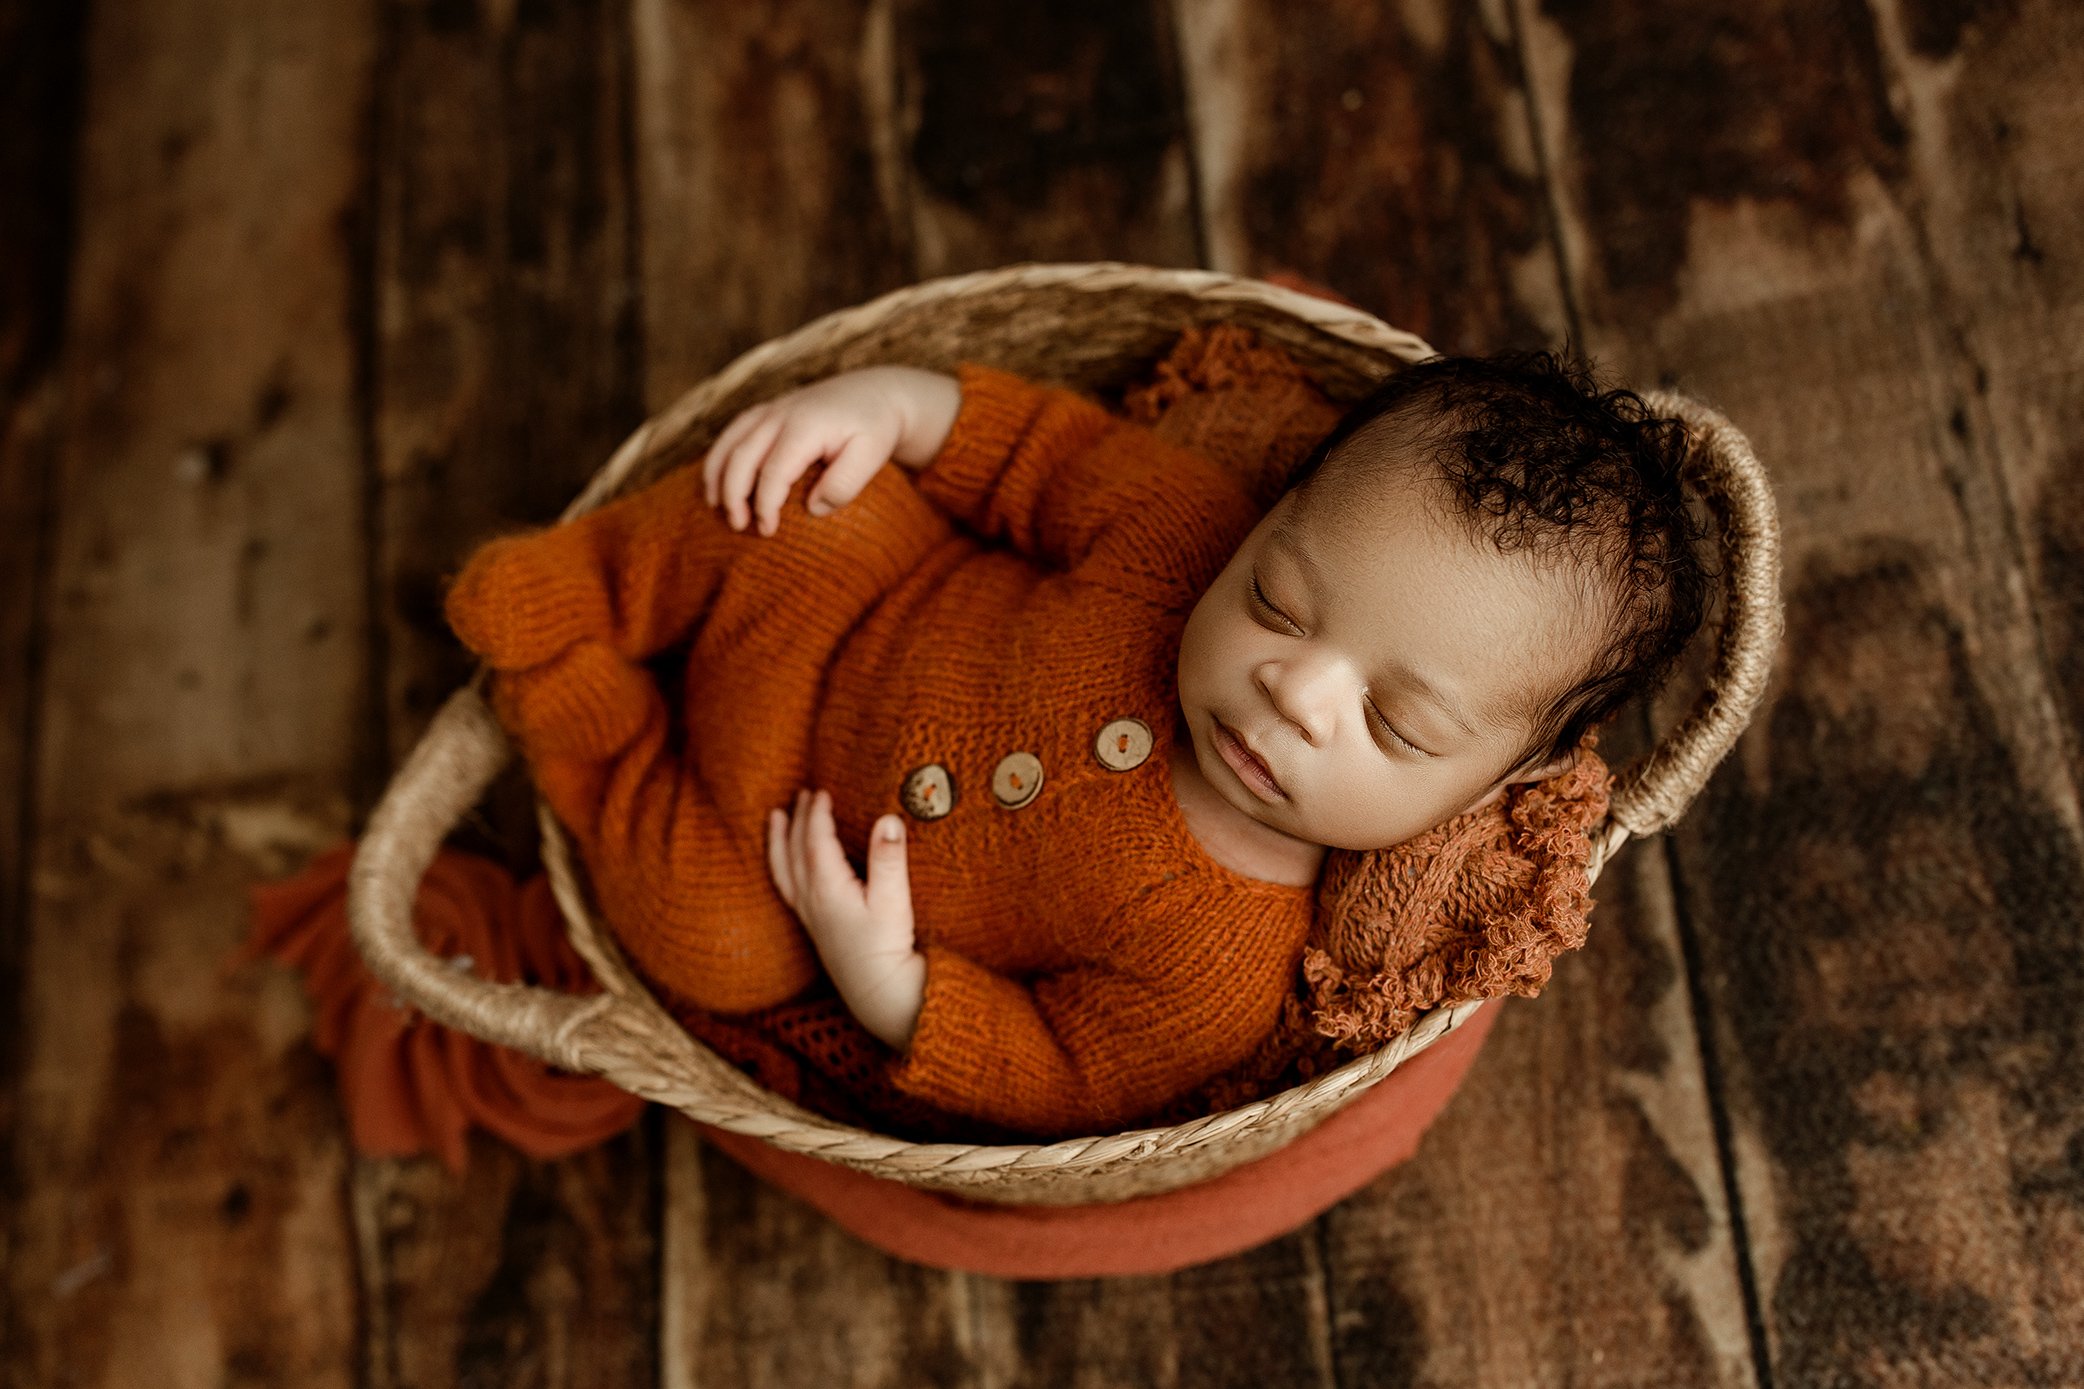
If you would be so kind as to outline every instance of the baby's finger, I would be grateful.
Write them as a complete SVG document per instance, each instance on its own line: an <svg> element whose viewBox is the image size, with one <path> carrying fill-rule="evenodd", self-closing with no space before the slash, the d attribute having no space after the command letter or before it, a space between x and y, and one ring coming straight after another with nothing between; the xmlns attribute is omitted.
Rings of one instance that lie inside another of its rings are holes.
<svg viewBox="0 0 2084 1389"><path fill-rule="evenodd" d="M806 907L810 902L810 880L806 842L809 818L807 811L809 791L799 789L790 821L788 852L791 870L800 889L800 898Z"/></svg>
<svg viewBox="0 0 2084 1389"><path fill-rule="evenodd" d="M822 516L846 504L859 494L875 473L889 461L888 449L877 439L870 435L856 434L835 454L807 502L811 514Z"/></svg>
<svg viewBox="0 0 2084 1389"><path fill-rule="evenodd" d="M784 419L775 413L754 428L736 447L725 463L719 489L722 502L726 505L733 529L743 529L750 519L745 499L767 453L784 426Z"/></svg>
<svg viewBox="0 0 2084 1389"><path fill-rule="evenodd" d="M781 412L770 412L739 441L722 464L718 484L719 505L726 509L733 529L743 529L751 520L746 500L774 442L785 429L787 421Z"/></svg>
<svg viewBox="0 0 2084 1389"><path fill-rule="evenodd" d="M782 430L761 469L754 502L759 521L759 530L764 535L773 535L777 529L780 510L795 482L826 449L823 434L800 425Z"/></svg>
<svg viewBox="0 0 2084 1389"><path fill-rule="evenodd" d="M839 839L829 793L819 792L813 800L810 817L809 842L813 873L832 881L858 885L859 881Z"/></svg>
<svg viewBox="0 0 2084 1389"><path fill-rule="evenodd" d="M770 870L781 896L793 910L797 904L797 891L795 877L787 857L788 817L779 808L769 812L767 827L767 856Z"/></svg>
<svg viewBox="0 0 2084 1389"><path fill-rule="evenodd" d="M746 409L733 418L712 445L703 460L704 487L706 503L713 508L720 502L718 481L724 463L740 441L770 413L764 403Z"/></svg>
<svg viewBox="0 0 2084 1389"><path fill-rule="evenodd" d="M865 896L870 909L879 920L889 920L901 917L910 921L912 911L903 823L902 818L894 814L880 817L871 829L871 843L868 853L868 881Z"/></svg>
<svg viewBox="0 0 2084 1389"><path fill-rule="evenodd" d="M827 921L844 923L857 917L865 899L862 887L839 841L832 815L829 795L820 791L814 798L808 816L808 889L818 906L819 912Z"/></svg>

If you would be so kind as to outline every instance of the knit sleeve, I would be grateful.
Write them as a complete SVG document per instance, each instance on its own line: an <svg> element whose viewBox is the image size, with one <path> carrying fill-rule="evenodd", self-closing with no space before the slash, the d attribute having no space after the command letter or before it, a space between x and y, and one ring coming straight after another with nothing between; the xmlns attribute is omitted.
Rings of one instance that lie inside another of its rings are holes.
<svg viewBox="0 0 2084 1389"><path fill-rule="evenodd" d="M1130 566L1152 551L1170 555L1224 529L1202 525L1181 509L1212 502L1228 521L1246 501L1241 490L1207 461L1067 390L1044 387L995 369L967 363L957 369L962 401L947 441L914 481L922 494L983 539L1001 541L1020 553L1064 570L1080 566L1102 543L1118 539ZM1163 534L1145 536L1127 534L1155 528Z"/></svg>
<svg viewBox="0 0 2084 1389"><path fill-rule="evenodd" d="M1271 920L1224 920L1222 903L1210 903L1201 919L1243 929L1212 934L1202 925L1139 921L1124 938L1134 946L1120 958L1016 981L944 948L927 946L926 997L909 1047L889 1073L895 1087L936 1107L1042 1137L1108 1132L1165 1104L1246 1058L1274 1027L1301 945L1301 931Z"/></svg>

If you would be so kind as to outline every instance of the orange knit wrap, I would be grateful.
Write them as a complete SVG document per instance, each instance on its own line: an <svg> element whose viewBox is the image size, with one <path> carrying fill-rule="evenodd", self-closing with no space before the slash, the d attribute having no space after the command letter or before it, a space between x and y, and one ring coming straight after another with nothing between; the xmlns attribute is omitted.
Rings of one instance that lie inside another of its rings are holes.
<svg viewBox="0 0 2084 1389"><path fill-rule="evenodd" d="M1514 788L1505 798L1388 849L1329 853L1318 884L1318 914L1302 963L1311 1031L1349 1054L1365 1053L1405 1030L1418 1012L1440 1005L1510 994L1533 996L1549 980L1554 956L1583 945L1590 906L1587 832L1607 811L1611 778L1587 734L1572 768L1545 781Z"/></svg>

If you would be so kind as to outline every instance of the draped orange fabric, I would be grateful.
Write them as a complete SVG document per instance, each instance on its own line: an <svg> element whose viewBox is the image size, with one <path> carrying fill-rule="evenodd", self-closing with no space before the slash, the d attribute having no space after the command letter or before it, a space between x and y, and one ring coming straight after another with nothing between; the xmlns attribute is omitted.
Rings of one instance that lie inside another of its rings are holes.
<svg viewBox="0 0 2084 1389"><path fill-rule="evenodd" d="M321 855L294 877L250 889L253 930L237 961L269 956L300 970L315 1008L314 1045L334 1062L352 1140L359 1152L409 1156L432 1149L454 1173L467 1169L467 1131L480 1127L532 1157L556 1158L593 1146L631 1126L646 1102L605 1081L561 1072L537 1060L442 1026L398 1004L366 967L350 939L346 915L346 877L354 846L342 845ZM539 875L518 886L501 866L474 855L443 849L430 868L414 905L414 926L432 952L497 983L530 982L563 992L594 994L599 988L567 939L546 877Z"/></svg>

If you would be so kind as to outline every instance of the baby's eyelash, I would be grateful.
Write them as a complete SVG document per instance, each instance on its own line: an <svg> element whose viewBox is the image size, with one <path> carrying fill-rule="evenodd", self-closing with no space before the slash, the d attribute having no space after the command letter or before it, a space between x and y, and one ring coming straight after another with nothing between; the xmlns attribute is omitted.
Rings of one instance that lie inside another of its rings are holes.
<svg viewBox="0 0 2084 1389"><path fill-rule="evenodd" d="M1257 605L1277 617L1294 625L1290 619L1269 601L1263 591L1255 573L1251 578L1250 592Z"/></svg>
<svg viewBox="0 0 2084 1389"><path fill-rule="evenodd" d="M1409 751L1422 756L1431 756L1431 754L1413 744L1396 730L1372 703L1368 702L1367 707L1370 716L1374 718L1398 745Z"/></svg>

